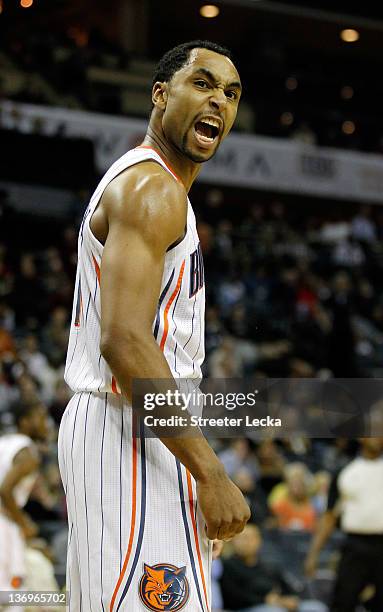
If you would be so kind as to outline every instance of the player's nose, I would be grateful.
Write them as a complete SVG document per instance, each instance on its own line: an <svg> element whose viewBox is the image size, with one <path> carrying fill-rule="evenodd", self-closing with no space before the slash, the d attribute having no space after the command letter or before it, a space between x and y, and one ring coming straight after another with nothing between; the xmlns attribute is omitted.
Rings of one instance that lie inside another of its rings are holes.
<svg viewBox="0 0 383 612"><path fill-rule="evenodd" d="M225 93L220 89L216 89L210 99L210 103L212 107L216 110L223 111L226 106L227 102L227 99Z"/></svg>

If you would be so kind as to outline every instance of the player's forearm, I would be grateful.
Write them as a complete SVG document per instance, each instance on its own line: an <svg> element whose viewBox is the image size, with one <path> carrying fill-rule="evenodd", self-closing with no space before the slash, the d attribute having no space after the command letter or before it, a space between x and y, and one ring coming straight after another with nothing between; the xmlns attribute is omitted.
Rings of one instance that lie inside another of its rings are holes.
<svg viewBox="0 0 383 612"><path fill-rule="evenodd" d="M111 369L122 391L131 404L133 391L132 387L133 381L148 380L148 388L168 389L173 392L177 387L168 364L160 348L151 333L136 330L123 333L116 333L101 341L101 352ZM135 408L143 417L147 411L135 401ZM169 407L165 406L164 416ZM176 413L180 415L180 407Z"/></svg>
<svg viewBox="0 0 383 612"><path fill-rule="evenodd" d="M170 437L160 438L167 448L171 451L190 472L197 481L208 483L213 479L217 482L220 478L227 479L225 470L222 464L202 433L200 431L199 437L181 438Z"/></svg>
<svg viewBox="0 0 383 612"><path fill-rule="evenodd" d="M104 343L103 354L117 380L122 391L132 403L132 380L144 379L154 381L152 386L164 395L168 390L174 392L178 389L168 364L160 348L152 335L139 334L131 336L127 342L120 341L108 346ZM179 406L168 404L164 406L156 406L154 416L159 419L167 419L173 416L182 416L186 421L182 427L172 427L150 426L151 430L191 473L197 481L207 481L213 477L225 477L225 472L221 463L198 427L189 424L189 413ZM134 408L141 418L148 416L149 412L138 402L134 402Z"/></svg>

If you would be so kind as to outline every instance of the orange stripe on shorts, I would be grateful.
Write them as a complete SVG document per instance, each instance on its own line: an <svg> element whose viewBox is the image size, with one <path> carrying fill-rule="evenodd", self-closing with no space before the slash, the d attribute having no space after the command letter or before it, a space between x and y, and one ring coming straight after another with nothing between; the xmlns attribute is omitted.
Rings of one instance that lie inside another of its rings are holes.
<svg viewBox="0 0 383 612"><path fill-rule="evenodd" d="M195 518L194 513L194 505L192 484L190 472L186 469L189 500L189 507L193 529L198 560L202 581L205 598L207 609L209 611L209 606L208 601L207 592L204 574L200 549L199 543L198 532Z"/></svg>
<svg viewBox="0 0 383 612"><path fill-rule="evenodd" d="M130 535L126 554L121 572L114 590L109 609L109 612L113 612L114 604L120 587L125 574L132 550L135 529L136 521L137 495L137 448L136 425L136 418L133 416L132 431L132 476L133 484L131 522Z"/></svg>

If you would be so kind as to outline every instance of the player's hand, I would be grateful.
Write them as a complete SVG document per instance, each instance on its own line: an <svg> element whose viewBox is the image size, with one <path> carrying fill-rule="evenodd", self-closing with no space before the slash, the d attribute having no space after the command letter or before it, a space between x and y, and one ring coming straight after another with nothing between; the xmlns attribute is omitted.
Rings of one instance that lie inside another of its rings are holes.
<svg viewBox="0 0 383 612"><path fill-rule="evenodd" d="M25 517L21 526L21 530L25 539L28 540L33 538L36 537L39 531L37 524L28 517Z"/></svg>
<svg viewBox="0 0 383 612"><path fill-rule="evenodd" d="M316 554L314 553L309 553L306 558L304 565L305 575L310 578L314 576L316 572L318 563L318 558Z"/></svg>
<svg viewBox="0 0 383 612"><path fill-rule="evenodd" d="M228 540L232 538L243 530L251 515L249 507L244 498L240 490L229 478L223 469L222 471L210 478L197 481L197 494L199 506L206 522L206 529L207 537L212 540Z"/></svg>

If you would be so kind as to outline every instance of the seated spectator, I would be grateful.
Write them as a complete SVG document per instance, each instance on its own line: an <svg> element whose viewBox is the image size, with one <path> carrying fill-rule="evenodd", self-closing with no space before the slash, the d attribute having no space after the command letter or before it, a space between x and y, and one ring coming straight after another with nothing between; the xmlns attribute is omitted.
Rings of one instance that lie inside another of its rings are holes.
<svg viewBox="0 0 383 612"><path fill-rule="evenodd" d="M41 352L37 336L35 334L29 333L24 339L19 355L26 366L29 374L38 382L41 388L41 394L44 401L50 402L54 394L54 389L57 379L57 375L50 365L46 356Z"/></svg>
<svg viewBox="0 0 383 612"><path fill-rule="evenodd" d="M257 465L257 460L250 446L250 441L246 438L238 438L233 440L232 439L230 446L219 455L220 459L224 466L229 476L235 481L237 474L245 470L250 476L254 483L259 475L259 471Z"/></svg>
<svg viewBox="0 0 383 612"><path fill-rule="evenodd" d="M285 530L297 530L312 531L315 525L316 517L315 509L310 497L310 491L312 483L312 478L310 473L304 464L296 462L288 465L285 470L285 482L275 487L271 493L269 502L272 511L277 519L278 527Z"/></svg>
<svg viewBox="0 0 383 612"><path fill-rule="evenodd" d="M215 349L211 354L209 361L209 370L212 378L239 378L243 376L244 370L244 364L242 356L238 350L239 341L227 335L222 338L220 346Z"/></svg>
<svg viewBox="0 0 383 612"><path fill-rule="evenodd" d="M283 480L283 473L285 462L285 460L276 443L270 439L265 439L260 444L257 450L257 457L260 474L260 484L265 493L269 493L274 486Z"/></svg>
<svg viewBox="0 0 383 612"><path fill-rule="evenodd" d="M59 306L53 310L47 323L44 328L42 335L42 347L51 362L56 368L65 363L66 354L68 339L68 321L69 315L68 311L65 307Z"/></svg>
<svg viewBox="0 0 383 612"><path fill-rule="evenodd" d="M367 205L363 205L360 209L357 215L353 218L351 226L351 233L353 237L357 240L364 242L369 243L376 241L376 226L371 217L371 207Z"/></svg>
<svg viewBox="0 0 383 612"><path fill-rule="evenodd" d="M249 612L273 612L296 611L324 612L327 608L319 602L302 602L295 594L279 568L273 567L260 560L259 553L262 543L261 532L255 524L248 524L242 533L236 536L232 543L234 552L232 556L223 559L223 572L221 578L221 586L224 605L225 609L232 611Z"/></svg>
<svg viewBox="0 0 383 612"><path fill-rule="evenodd" d="M13 355L15 352L15 347L14 342L12 337L8 331L1 327L0 328L0 357L4 354L9 354Z"/></svg>

